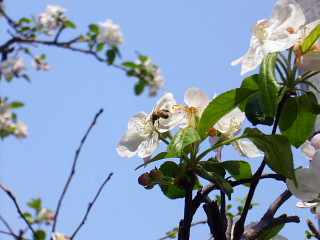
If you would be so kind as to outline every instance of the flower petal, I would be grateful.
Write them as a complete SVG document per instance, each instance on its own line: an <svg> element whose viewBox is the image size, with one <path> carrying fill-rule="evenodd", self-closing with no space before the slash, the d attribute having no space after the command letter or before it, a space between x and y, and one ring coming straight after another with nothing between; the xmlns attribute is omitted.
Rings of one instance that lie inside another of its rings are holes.
<svg viewBox="0 0 320 240"><path fill-rule="evenodd" d="M310 161L310 165L309 168L314 169L312 170L318 171L319 176L320 174L320 151L318 150L317 150L314 155L311 162Z"/></svg>
<svg viewBox="0 0 320 240"><path fill-rule="evenodd" d="M252 142L246 141L242 141L238 140L234 142L231 143L236 151L242 156L250 158L258 157L263 156L258 150L258 149Z"/></svg>
<svg viewBox="0 0 320 240"><path fill-rule="evenodd" d="M314 148L311 144L310 141L306 141L306 142L302 144L301 149L303 153L307 159L311 160L313 156L314 155L316 150Z"/></svg>
<svg viewBox="0 0 320 240"><path fill-rule="evenodd" d="M120 156L123 157L129 158L135 155L138 149L140 144L147 138L145 137L147 136L143 135L134 128L131 128L124 134L120 140L120 141L116 148L117 151Z"/></svg>
<svg viewBox="0 0 320 240"><path fill-rule="evenodd" d="M176 104L176 100L174 98L172 93L166 93L164 96L159 99L154 108L152 112L157 112L164 109L165 110L171 110L172 106Z"/></svg>
<svg viewBox="0 0 320 240"><path fill-rule="evenodd" d="M184 99L185 103L189 106L199 108L201 113L202 113L205 108L207 107L210 102L210 100L207 94L200 89L198 88L190 88L185 92Z"/></svg>
<svg viewBox="0 0 320 240"><path fill-rule="evenodd" d="M128 125L128 129L135 128L139 128L137 129L144 128L144 127L147 123L149 116L147 113L143 112L138 112L129 120Z"/></svg>
<svg viewBox="0 0 320 240"><path fill-rule="evenodd" d="M223 133L225 133L229 131L231 127L231 124L232 122L240 124L244 121L245 117L245 113L241 112L241 110L237 108L236 108L227 114L223 117L215 124L214 128L220 132Z"/></svg>
<svg viewBox="0 0 320 240"><path fill-rule="evenodd" d="M320 203L315 202L317 203L312 203L302 202L298 202L296 205L297 207L302 208L310 208L315 207Z"/></svg>
<svg viewBox="0 0 320 240"><path fill-rule="evenodd" d="M157 132L153 132L153 134L143 141L140 145L138 149L138 156L142 158L146 158L152 155L154 151L158 148L160 142L158 133Z"/></svg>

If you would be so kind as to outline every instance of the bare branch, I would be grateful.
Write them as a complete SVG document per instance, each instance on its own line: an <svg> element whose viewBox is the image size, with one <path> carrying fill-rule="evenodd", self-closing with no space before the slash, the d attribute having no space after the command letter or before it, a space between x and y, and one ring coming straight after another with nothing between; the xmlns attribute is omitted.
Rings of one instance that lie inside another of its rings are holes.
<svg viewBox="0 0 320 240"><path fill-rule="evenodd" d="M307 224L312 233L316 236L313 236L318 239L319 240L320 240L320 233L319 231L315 226L312 221L308 219L307 222Z"/></svg>
<svg viewBox="0 0 320 240"><path fill-rule="evenodd" d="M92 122L84 136L81 141L80 145L75 154L75 155L71 172L65 186L58 202L57 208L55 214L55 219L53 222L52 232L55 232L55 229L59 213L60 208L65 195L69 186L74 175L76 170L76 166L79 154L85 141L91 130L94 126L95 125L98 118L103 112L103 109L100 109L100 110L95 116Z"/></svg>
<svg viewBox="0 0 320 240"><path fill-rule="evenodd" d="M76 235L81 228L85 223L86 220L92 207L96 201L100 194L102 190L105 185L111 178L113 174L114 173L110 173L106 180L103 183L100 187L97 193L92 202L90 202L86 213L82 221L76 230L70 238L70 240L72 240Z"/></svg>
<svg viewBox="0 0 320 240"><path fill-rule="evenodd" d="M13 230L7 221L0 215L0 219L4 224L12 235L16 235L15 234Z"/></svg>
<svg viewBox="0 0 320 240"><path fill-rule="evenodd" d="M0 230L0 233L8 235L10 235L16 239L17 240L31 240L29 239L23 238L13 233Z"/></svg>
<svg viewBox="0 0 320 240"><path fill-rule="evenodd" d="M27 220L22 212L18 203L15 196L10 190L6 188L1 184L0 183L0 188L7 193L7 194L13 201L21 218L25 221L28 227L32 232L37 239L38 237L38 235L37 234L31 225Z"/></svg>

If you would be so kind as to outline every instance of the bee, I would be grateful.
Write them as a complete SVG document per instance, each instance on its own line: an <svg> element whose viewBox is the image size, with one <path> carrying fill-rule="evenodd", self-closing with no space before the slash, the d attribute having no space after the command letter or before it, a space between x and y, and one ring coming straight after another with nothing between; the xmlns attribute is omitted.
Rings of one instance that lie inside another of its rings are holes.
<svg viewBox="0 0 320 240"><path fill-rule="evenodd" d="M160 118L167 119L170 117L170 111L165 109L163 109L156 112L153 112L151 116L152 124L154 125L156 121L160 119Z"/></svg>

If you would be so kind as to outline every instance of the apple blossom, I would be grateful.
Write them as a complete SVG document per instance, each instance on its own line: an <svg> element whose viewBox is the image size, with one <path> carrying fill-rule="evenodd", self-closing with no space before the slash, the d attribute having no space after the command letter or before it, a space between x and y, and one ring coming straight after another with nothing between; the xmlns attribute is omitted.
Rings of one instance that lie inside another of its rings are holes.
<svg viewBox="0 0 320 240"><path fill-rule="evenodd" d="M11 80L13 76L18 75L20 72L21 71L26 69L24 60L20 57L10 57L0 63L0 72L4 75L7 80Z"/></svg>
<svg viewBox="0 0 320 240"><path fill-rule="evenodd" d="M219 132L219 134L215 136L210 136L209 141L212 146L216 144L218 141L222 141L234 138L240 132L242 127L242 123L245 118L245 113L242 112L237 108L227 114L223 117L215 124L213 128ZM250 158L263 156L258 150L256 146L252 142L239 140L237 140L231 143L235 150L242 156Z"/></svg>
<svg viewBox="0 0 320 240"><path fill-rule="evenodd" d="M25 123L19 122L13 125L14 128L13 133L17 138L24 138L28 136L27 125Z"/></svg>
<svg viewBox="0 0 320 240"><path fill-rule="evenodd" d="M250 48L244 56L232 62L231 65L236 65L242 63L241 75L242 75L257 68L260 64L265 56L266 56L270 53L283 51L293 46L299 38L299 36L296 32L305 22L305 17L299 5L293 0L280 0L275 4L270 21L266 19L258 21L256 25L252 28L253 34L250 41Z"/></svg>
<svg viewBox="0 0 320 240"><path fill-rule="evenodd" d="M174 128L179 125L182 119L181 114L174 113L170 113L166 119L160 117L156 120L153 119L154 114L162 110L170 111L172 107L176 102L173 97L172 93L167 93L160 99L158 101L153 110L151 114L148 114L143 112L139 112L132 117L129 121L128 126L128 131L122 136L118 145L116 149L120 156L128 158L132 157L137 154L140 158L148 159L152 154L158 147L160 142L160 138L159 134L170 130Z"/></svg>
<svg viewBox="0 0 320 240"><path fill-rule="evenodd" d="M38 56L34 58L31 63L33 67L34 66L36 69L37 70L43 70L47 71L50 70L50 65L46 62L45 61L41 56Z"/></svg>
<svg viewBox="0 0 320 240"><path fill-rule="evenodd" d="M320 150L320 134L316 134L310 141L307 140L301 147L301 149L307 159L311 160L312 159L314 155L317 150Z"/></svg>
<svg viewBox="0 0 320 240"><path fill-rule="evenodd" d="M320 152L318 149L313 156L313 157L308 168L298 168L295 172L296 179L298 184L297 188L293 181L287 178L287 185L292 194L305 202L310 202L312 203L319 202L320 186ZM317 206L313 204L310 205L305 203L304 206ZM300 203L296 206L302 207L303 204Z"/></svg>
<svg viewBox="0 0 320 240"><path fill-rule="evenodd" d="M97 42L100 43L106 43L111 47L116 47L124 43L123 35L119 25L113 23L113 21L109 19L104 22L100 22L99 25L101 26L100 29L99 33L96 39Z"/></svg>
<svg viewBox="0 0 320 240"><path fill-rule="evenodd" d="M64 20L65 21L66 20L66 16L63 15L63 12L67 11L67 9L62 8L58 5L48 5L45 13L41 13L39 16L39 21L41 26L49 30L54 30L61 26L62 26ZM50 35L53 33L49 31L47 34Z"/></svg>
<svg viewBox="0 0 320 240"><path fill-rule="evenodd" d="M53 232L51 235L52 240L65 240L70 238L66 235L67 234L57 232Z"/></svg>

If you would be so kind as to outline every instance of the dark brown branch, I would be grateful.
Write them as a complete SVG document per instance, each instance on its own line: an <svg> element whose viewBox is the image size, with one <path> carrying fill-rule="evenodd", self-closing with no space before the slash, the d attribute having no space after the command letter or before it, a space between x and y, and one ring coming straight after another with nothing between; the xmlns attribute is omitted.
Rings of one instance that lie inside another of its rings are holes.
<svg viewBox="0 0 320 240"><path fill-rule="evenodd" d="M27 239L19 236L13 233L0 230L0 233L8 235L10 235L16 239L19 240L29 240L31 239Z"/></svg>
<svg viewBox="0 0 320 240"><path fill-rule="evenodd" d="M12 235L15 236L15 234L13 230L7 221L0 215L0 219L7 228Z"/></svg>
<svg viewBox="0 0 320 240"><path fill-rule="evenodd" d="M0 188L7 193L7 194L13 201L21 218L25 221L29 229L31 230L35 237L36 238L38 239L38 236L35 231L31 225L27 220L22 212L18 203L15 196L10 190L6 188L1 184L0 183Z"/></svg>
<svg viewBox="0 0 320 240"><path fill-rule="evenodd" d="M113 174L114 173L110 173L106 180L103 183L100 187L92 202L90 202L86 213L82 221L76 230L70 238L70 240L72 240L76 235L81 228L85 223L91 209L94 204L99 196L102 190L105 185L111 178Z"/></svg>
<svg viewBox="0 0 320 240"><path fill-rule="evenodd" d="M78 149L76 151L71 172L65 186L58 202L57 208L55 212L55 219L53 222L52 232L55 232L55 229L59 213L60 208L65 195L69 186L74 175L76 170L76 166L80 151L81 151L82 147L85 142L87 137L94 126L95 125L98 118L103 112L103 109L100 109L100 110L95 116L92 122L87 131L82 139Z"/></svg>
<svg viewBox="0 0 320 240"><path fill-rule="evenodd" d="M319 231L315 226L312 221L308 219L307 222L307 224L312 233L316 236L313 236L318 239L319 240L320 240L320 233Z"/></svg>
<svg viewBox="0 0 320 240"><path fill-rule="evenodd" d="M217 240L227 240L225 233L225 229L223 225L223 223L220 212L218 206L217 201L213 201L209 204L204 204L203 208L208 218L208 224L210 228L211 233L214 237Z"/></svg>
<svg viewBox="0 0 320 240"><path fill-rule="evenodd" d="M276 212L280 207L285 202L292 196L291 192L289 190L285 190L270 206L264 215L259 222L255 225L243 235L241 239L253 239L254 236L255 238L257 233L261 234L260 233L260 232L271 224L274 220L274 218L273 218Z"/></svg>

